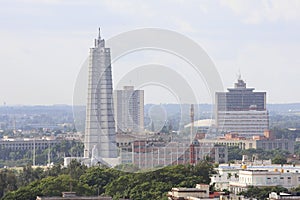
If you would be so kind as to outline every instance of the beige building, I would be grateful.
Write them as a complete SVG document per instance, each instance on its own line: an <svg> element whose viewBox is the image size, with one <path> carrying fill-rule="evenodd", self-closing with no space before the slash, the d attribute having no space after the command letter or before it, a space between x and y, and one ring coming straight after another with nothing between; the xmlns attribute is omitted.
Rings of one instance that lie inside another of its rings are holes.
<svg viewBox="0 0 300 200"><path fill-rule="evenodd" d="M289 151L290 153L294 153L294 141L287 139L274 139L270 133L270 131L266 131L264 132L265 136L252 136L252 138L240 137L239 134L235 133L230 133L225 135L225 137L221 137L216 139L203 139L199 140L199 143L210 143L229 146L235 146L240 148L241 149L254 149L273 150L277 149Z"/></svg>
<svg viewBox="0 0 300 200"><path fill-rule="evenodd" d="M142 90L134 90L134 86L124 86L123 90L115 90L114 93L114 110L116 129L118 133L127 132L140 133L144 131L144 91Z"/></svg>
<svg viewBox="0 0 300 200"><path fill-rule="evenodd" d="M50 139L46 138L40 139L41 138L36 139L28 138L18 138L14 139L4 139L0 140L0 148L9 149L14 151L15 150L27 150L40 149L42 150L50 148L51 146L55 146L57 144L61 143L62 140Z"/></svg>
<svg viewBox="0 0 300 200"><path fill-rule="evenodd" d="M165 144L164 142L148 140L137 140L133 142L132 141L131 146L126 147L122 147L120 154L121 164L127 164L131 163L142 169L147 169L155 167L159 167L171 165L186 164L196 164L202 161L207 158L210 158L212 162L217 163L226 163L228 160L228 152L226 146L210 144L202 144L194 143L191 145L188 143L176 142L172 142Z"/></svg>
<svg viewBox="0 0 300 200"><path fill-rule="evenodd" d="M90 197L84 196L77 196L75 192L63 192L62 195L62 197L43 197L37 196L36 200L112 200L112 197L98 196L88 196Z"/></svg>
<svg viewBox="0 0 300 200"><path fill-rule="evenodd" d="M208 199L209 197L209 185L203 184L198 184L197 183L196 188L172 188L172 189L167 195L169 200L183 200L202 199Z"/></svg>

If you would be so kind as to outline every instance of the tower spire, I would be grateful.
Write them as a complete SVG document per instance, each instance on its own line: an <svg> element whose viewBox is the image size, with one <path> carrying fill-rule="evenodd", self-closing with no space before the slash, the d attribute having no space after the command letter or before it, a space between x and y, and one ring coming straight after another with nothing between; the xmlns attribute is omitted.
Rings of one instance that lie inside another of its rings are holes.
<svg viewBox="0 0 300 200"><path fill-rule="evenodd" d="M99 26L98 33L98 38L99 42L101 39L101 33L100 35L101 31L99 30L101 30Z"/></svg>
<svg viewBox="0 0 300 200"><path fill-rule="evenodd" d="M238 80L242 80L241 70L239 68L238 73Z"/></svg>

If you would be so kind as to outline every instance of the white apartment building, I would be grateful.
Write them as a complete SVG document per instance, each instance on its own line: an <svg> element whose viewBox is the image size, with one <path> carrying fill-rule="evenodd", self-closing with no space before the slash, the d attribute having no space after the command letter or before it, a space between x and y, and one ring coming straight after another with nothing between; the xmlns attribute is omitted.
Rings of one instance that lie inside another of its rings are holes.
<svg viewBox="0 0 300 200"><path fill-rule="evenodd" d="M134 86L124 86L123 90L115 90L114 93L114 103L115 123L117 132L127 132L140 133L144 131L144 91L142 90L134 90Z"/></svg>
<svg viewBox="0 0 300 200"><path fill-rule="evenodd" d="M297 187L300 183L300 166L286 165L261 165L255 166L237 165L229 166L224 165L220 165L218 169L217 168L218 174L213 175L211 178L211 184L215 184L215 187L220 190L226 189L236 194L240 192L245 191L250 186L262 187L273 186L281 186L287 188Z"/></svg>

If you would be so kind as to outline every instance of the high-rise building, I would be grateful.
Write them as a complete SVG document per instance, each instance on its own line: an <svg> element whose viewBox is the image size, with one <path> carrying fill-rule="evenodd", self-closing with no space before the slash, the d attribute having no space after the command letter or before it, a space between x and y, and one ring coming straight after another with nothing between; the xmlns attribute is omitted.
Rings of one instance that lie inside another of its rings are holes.
<svg viewBox="0 0 300 200"><path fill-rule="evenodd" d="M115 90L114 93L114 97L115 117L116 127L117 131L121 133L123 132L142 133L144 130L144 91L142 90L134 90L134 86L124 86L123 90Z"/></svg>
<svg viewBox="0 0 300 200"><path fill-rule="evenodd" d="M216 92L216 101L215 110L216 124L219 130L226 132L235 132L247 137L255 135L263 135L265 130L269 129L269 119L268 112L266 108L266 92L254 92L254 88L247 88L245 82L239 76L238 82L234 84L234 88L228 88L228 92Z"/></svg>
<svg viewBox="0 0 300 200"><path fill-rule="evenodd" d="M117 151L115 135L115 123L113 113L113 89L112 80L111 61L110 48L106 48L104 39L101 39L100 32L100 28L98 38L99 39L95 39L95 46L90 49L89 59L88 96L87 100L85 133L84 150L84 156L87 158L92 158L92 151L97 157L93 159L110 158L117 158Z"/></svg>

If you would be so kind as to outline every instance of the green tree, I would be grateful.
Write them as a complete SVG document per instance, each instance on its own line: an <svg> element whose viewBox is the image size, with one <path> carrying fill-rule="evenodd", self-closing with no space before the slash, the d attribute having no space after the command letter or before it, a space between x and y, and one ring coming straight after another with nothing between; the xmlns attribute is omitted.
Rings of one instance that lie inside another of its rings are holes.
<svg viewBox="0 0 300 200"><path fill-rule="evenodd" d="M286 164L287 162L287 158L282 155L277 154L272 160L272 164Z"/></svg>
<svg viewBox="0 0 300 200"><path fill-rule="evenodd" d="M83 175L87 169L87 166L82 164L76 160L74 159L73 159L68 166L67 171L68 175L69 173L70 175L73 179L79 179L81 175Z"/></svg>
<svg viewBox="0 0 300 200"><path fill-rule="evenodd" d="M6 193L17 189L17 185L18 179L16 175L17 174L16 171L8 170L9 169L5 169L0 171L0 197L1 197L6 194Z"/></svg>
<svg viewBox="0 0 300 200"><path fill-rule="evenodd" d="M260 188L259 187L250 186L247 190L240 193L240 194L246 196L244 197L252 198L263 199L261 200L268 198L269 193L274 192L278 193L281 192L287 192L289 191L285 188L281 186L268 187Z"/></svg>
<svg viewBox="0 0 300 200"><path fill-rule="evenodd" d="M72 179L70 175L62 174L64 175L60 175L57 177L52 177L50 176L37 181L35 181L26 186L20 187L18 190L7 193L3 198L3 200L35 200L37 195L38 196L61 196L61 193L67 191L74 191L79 195L86 195L88 196L93 194L92 190L91 189L88 185L84 184L77 180L73 179Z"/></svg>
<svg viewBox="0 0 300 200"><path fill-rule="evenodd" d="M97 194L103 194L105 191L105 186L125 173L114 169L102 167L98 166L99 167L94 167L88 168L84 174L80 176L80 182L83 182L81 183L86 184L91 187L94 192L95 196Z"/></svg>
<svg viewBox="0 0 300 200"><path fill-rule="evenodd" d="M35 180L38 180L44 177L44 171L43 169L39 167L35 169L33 169L31 164L26 164L28 165L24 166L22 171L19 176L19 185L26 185Z"/></svg>
<svg viewBox="0 0 300 200"><path fill-rule="evenodd" d="M170 190L173 187L195 187L196 183L201 183L210 184L210 175L214 173L212 164L204 160L195 166L189 165L182 165L170 166L154 171L146 172L142 173L128 174L123 175L116 179L115 179L105 186L105 193L108 195L113 196L114 199L124 198L137 199L166 199L166 192Z"/></svg>

